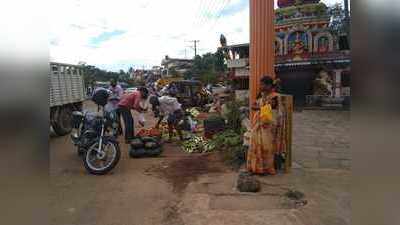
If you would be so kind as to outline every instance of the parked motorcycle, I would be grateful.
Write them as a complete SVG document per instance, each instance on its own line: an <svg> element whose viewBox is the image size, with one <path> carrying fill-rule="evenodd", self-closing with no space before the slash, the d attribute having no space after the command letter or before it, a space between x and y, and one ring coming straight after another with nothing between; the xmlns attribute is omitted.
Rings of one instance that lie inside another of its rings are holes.
<svg viewBox="0 0 400 225"><path fill-rule="evenodd" d="M102 92L98 93L95 93L92 99L98 106L102 110L99 112L81 112L77 111L73 112L72 120L74 131L71 135L72 142L78 149L78 154L82 157L85 169L90 173L96 175L104 175L113 169L117 164L120 158L121 154L118 141L117 140L119 128L118 118L116 110L105 110L105 106L108 100L109 94L108 92Z"/></svg>

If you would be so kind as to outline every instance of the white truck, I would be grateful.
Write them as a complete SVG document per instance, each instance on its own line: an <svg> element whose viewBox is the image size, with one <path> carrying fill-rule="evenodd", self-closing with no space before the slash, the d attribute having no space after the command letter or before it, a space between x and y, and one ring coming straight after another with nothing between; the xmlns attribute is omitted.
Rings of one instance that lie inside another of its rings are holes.
<svg viewBox="0 0 400 225"><path fill-rule="evenodd" d="M85 90L83 78L83 70L82 66L54 62L50 62L49 86L50 116L50 124L57 135L61 136L70 133L72 129L71 121L72 117L72 112L78 110L79 112L82 108L82 104L85 99Z"/></svg>

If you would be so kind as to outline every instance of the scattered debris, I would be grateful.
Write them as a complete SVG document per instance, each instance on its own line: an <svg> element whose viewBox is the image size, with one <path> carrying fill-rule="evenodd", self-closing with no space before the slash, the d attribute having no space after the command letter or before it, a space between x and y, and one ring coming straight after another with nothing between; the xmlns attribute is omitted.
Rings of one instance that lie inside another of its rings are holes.
<svg viewBox="0 0 400 225"><path fill-rule="evenodd" d="M297 207L301 207L307 205L308 201L306 200L297 200L299 201L295 201L295 206Z"/></svg>
<svg viewBox="0 0 400 225"><path fill-rule="evenodd" d="M305 196L302 192L293 190L289 190L289 191L285 193L285 196L292 200L302 200Z"/></svg>

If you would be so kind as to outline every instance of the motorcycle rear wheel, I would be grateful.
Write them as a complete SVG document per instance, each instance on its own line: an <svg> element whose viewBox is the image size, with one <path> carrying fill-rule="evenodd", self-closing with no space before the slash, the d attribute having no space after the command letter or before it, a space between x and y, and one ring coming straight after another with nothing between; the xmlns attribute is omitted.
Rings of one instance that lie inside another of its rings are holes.
<svg viewBox="0 0 400 225"><path fill-rule="evenodd" d="M105 155L98 155L97 151L99 143L97 142L90 146L84 155L83 160L85 169L91 174L96 175L104 175L111 171L117 164L119 162L121 154L120 149L118 144L108 141L107 141L102 144L102 149ZM111 156L110 160L107 159Z"/></svg>

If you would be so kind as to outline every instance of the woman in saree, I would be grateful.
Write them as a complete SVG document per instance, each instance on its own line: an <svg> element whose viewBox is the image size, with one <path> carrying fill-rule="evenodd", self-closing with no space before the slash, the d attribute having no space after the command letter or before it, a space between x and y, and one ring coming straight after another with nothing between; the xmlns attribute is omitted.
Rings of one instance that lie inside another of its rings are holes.
<svg viewBox="0 0 400 225"><path fill-rule="evenodd" d="M250 147L247 156L247 171L253 174L266 175L266 174L275 175L276 173L274 162L275 153L277 152L277 127L280 120L278 117L279 116L278 109L279 94L275 92L274 80L267 76L266 76L261 79L260 89L260 93L255 103L252 107L253 112L253 117L251 123L251 128ZM267 119L260 114L265 113L265 109L268 109L271 116Z"/></svg>

